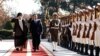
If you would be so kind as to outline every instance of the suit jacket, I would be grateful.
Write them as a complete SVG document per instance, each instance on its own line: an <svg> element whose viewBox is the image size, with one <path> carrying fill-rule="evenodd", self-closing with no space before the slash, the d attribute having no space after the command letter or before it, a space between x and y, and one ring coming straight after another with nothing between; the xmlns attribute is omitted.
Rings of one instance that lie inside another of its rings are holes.
<svg viewBox="0 0 100 56"><path fill-rule="evenodd" d="M40 20L36 22L33 20L31 20L30 25L30 32L33 34L41 34L42 30L42 26Z"/></svg>
<svg viewBox="0 0 100 56"><path fill-rule="evenodd" d="M15 32L15 36L27 35L28 29L24 21L25 20L22 20L23 26L23 31L21 28L19 24L19 23L18 19L13 19L12 22L14 22L15 26L14 24L14 28L13 31Z"/></svg>

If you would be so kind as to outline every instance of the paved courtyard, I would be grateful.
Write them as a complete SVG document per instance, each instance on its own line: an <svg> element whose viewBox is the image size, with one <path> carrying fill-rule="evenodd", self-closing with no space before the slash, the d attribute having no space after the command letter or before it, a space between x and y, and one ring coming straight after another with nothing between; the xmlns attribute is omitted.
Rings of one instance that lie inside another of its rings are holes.
<svg viewBox="0 0 100 56"><path fill-rule="evenodd" d="M0 56L20 56L18 55L23 56L82 56L84 55L77 54L77 53L66 49L59 46L57 46L57 51L53 52L52 49L52 45L49 41L48 43L46 39L44 41L43 39L40 45L40 50L35 53L36 52L32 52L32 51L31 47L32 49L31 40L28 40L27 44L27 48L22 51L24 52L14 52L15 50L14 45L14 41L12 40L4 40L0 41Z"/></svg>

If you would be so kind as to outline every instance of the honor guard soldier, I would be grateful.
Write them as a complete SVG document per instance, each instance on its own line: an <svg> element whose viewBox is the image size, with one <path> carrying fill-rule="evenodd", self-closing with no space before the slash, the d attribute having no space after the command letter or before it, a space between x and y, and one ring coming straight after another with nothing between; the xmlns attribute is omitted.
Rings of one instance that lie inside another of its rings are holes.
<svg viewBox="0 0 100 56"><path fill-rule="evenodd" d="M78 53L82 52L80 51L81 45L81 40L80 42L81 34L82 27L81 23L82 19L81 18L82 14L80 13L78 24L78 30L77 35L78 47Z"/></svg>
<svg viewBox="0 0 100 56"><path fill-rule="evenodd" d="M74 29L75 33L75 37L76 35L75 42L75 50L77 53L78 49L78 41L79 41L77 37L79 26L78 22L79 24L79 12L77 10L76 15L76 16L75 20L76 18L75 23L76 23L75 26L75 31Z"/></svg>
<svg viewBox="0 0 100 56"><path fill-rule="evenodd" d="M53 18L50 23L50 28L51 38L53 46L53 51L56 51L58 39L58 34L60 23L60 19L58 19L57 13L53 13Z"/></svg>
<svg viewBox="0 0 100 56"><path fill-rule="evenodd" d="M94 56L94 40L95 36L93 35L95 35L95 31L94 26L95 26L94 21L94 11L93 9L91 15L92 17L90 19L90 23L92 24L92 28L91 28L89 40L90 50L90 56Z"/></svg>
<svg viewBox="0 0 100 56"><path fill-rule="evenodd" d="M79 27L78 23L79 23L78 19L78 15L79 15L78 11L76 12L75 13L75 31L74 29L75 33L75 46L74 51L76 51L77 53L78 43L77 35L78 33L78 25Z"/></svg>
<svg viewBox="0 0 100 56"><path fill-rule="evenodd" d="M99 56L99 52L100 52L99 48L100 44L100 5L98 3L97 6L95 8L95 18L96 26L94 27L97 27L95 34L94 42L95 44L95 56Z"/></svg>
<svg viewBox="0 0 100 56"><path fill-rule="evenodd" d="M76 20L77 18L76 25L76 31L75 29L76 33L76 51L78 52L79 49L78 48L79 38L77 36L79 28L79 24L78 23L80 22L79 18L80 20L79 15L80 17L79 12L77 12L77 16Z"/></svg>
<svg viewBox="0 0 100 56"><path fill-rule="evenodd" d="M72 33L73 31L72 36L72 50L75 51L75 44L76 32L76 24L75 20L76 22L75 18L76 20L75 15L74 13L72 16L73 21L72 26L73 24L73 28Z"/></svg>
<svg viewBox="0 0 100 56"><path fill-rule="evenodd" d="M88 55L88 46L89 42L88 44L89 39L89 35L91 28L91 24L90 26L88 20L89 22L89 11L88 10L84 11L86 12L85 18L86 22L86 29L87 27L85 34L86 32L85 39L85 43L84 47L85 45L85 50L84 54L87 55Z"/></svg>
<svg viewBox="0 0 100 56"><path fill-rule="evenodd" d="M98 9L99 9L98 17L100 22L100 3L97 3L98 6ZM100 50L100 44L99 44L99 50ZM99 40L100 40L100 39ZM100 43L100 42L99 42Z"/></svg>
<svg viewBox="0 0 100 56"><path fill-rule="evenodd" d="M84 54L84 49L85 43L86 31L86 22L85 15L85 11L83 9L82 16L82 28L81 35L82 33L81 38L80 42L81 40L81 54Z"/></svg>
<svg viewBox="0 0 100 56"><path fill-rule="evenodd" d="M89 17L88 24L89 22L89 27L86 37L89 38L88 41L89 39L88 43L90 51L90 52L89 56L94 56L94 43L93 39L90 38L94 36L91 35L95 34L91 32L93 32L93 24L94 26L93 17L93 8L91 6L87 6L87 8L89 12L89 16L87 17Z"/></svg>
<svg viewBox="0 0 100 56"><path fill-rule="evenodd" d="M84 11L82 9L81 14L82 14L80 20L81 18L81 23L80 21L81 26L80 37L80 42L79 40L80 44L80 54L84 55L83 54L83 52L84 48L83 50L84 46L84 40L83 36L84 28Z"/></svg>

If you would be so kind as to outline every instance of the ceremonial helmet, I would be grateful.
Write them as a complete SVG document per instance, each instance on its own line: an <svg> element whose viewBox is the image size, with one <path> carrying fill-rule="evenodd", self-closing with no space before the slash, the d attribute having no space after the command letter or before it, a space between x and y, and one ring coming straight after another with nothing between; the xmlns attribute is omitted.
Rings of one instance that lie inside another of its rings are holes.
<svg viewBox="0 0 100 56"><path fill-rule="evenodd" d="M54 11L53 16L58 16L58 14L59 13L55 12Z"/></svg>

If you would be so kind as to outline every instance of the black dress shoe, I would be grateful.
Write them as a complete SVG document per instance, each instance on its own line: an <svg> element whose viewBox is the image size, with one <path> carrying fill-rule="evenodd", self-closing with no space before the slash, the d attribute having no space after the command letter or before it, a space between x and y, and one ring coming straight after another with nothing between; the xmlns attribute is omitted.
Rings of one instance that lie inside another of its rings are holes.
<svg viewBox="0 0 100 56"><path fill-rule="evenodd" d="M88 55L91 56L95 56L93 55Z"/></svg>
<svg viewBox="0 0 100 56"><path fill-rule="evenodd" d="M90 55L88 53L84 53L84 55Z"/></svg>
<svg viewBox="0 0 100 56"><path fill-rule="evenodd" d="M39 50L39 48L36 49Z"/></svg>
<svg viewBox="0 0 100 56"><path fill-rule="evenodd" d="M55 50L53 49L53 51L57 51Z"/></svg>
<svg viewBox="0 0 100 56"><path fill-rule="evenodd" d="M34 47L33 49L35 49Z"/></svg>
<svg viewBox="0 0 100 56"><path fill-rule="evenodd" d="M36 49L34 49L34 52L36 52Z"/></svg>
<svg viewBox="0 0 100 56"><path fill-rule="evenodd" d="M35 48L38 50L39 50L39 47Z"/></svg>
<svg viewBox="0 0 100 56"><path fill-rule="evenodd" d="M85 55L85 53L81 53L81 55Z"/></svg>
<svg viewBox="0 0 100 56"><path fill-rule="evenodd" d="M19 48L16 48L16 51L19 51Z"/></svg>

